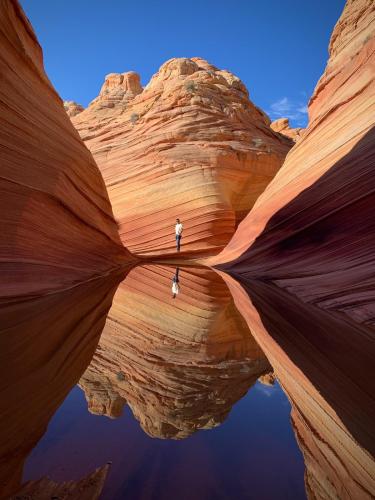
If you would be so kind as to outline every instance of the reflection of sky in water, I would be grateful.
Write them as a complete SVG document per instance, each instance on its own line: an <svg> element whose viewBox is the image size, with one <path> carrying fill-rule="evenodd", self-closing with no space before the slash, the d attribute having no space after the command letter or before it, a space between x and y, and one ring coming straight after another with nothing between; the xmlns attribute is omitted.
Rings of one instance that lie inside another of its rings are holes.
<svg viewBox="0 0 375 500"><path fill-rule="evenodd" d="M90 414L82 391L76 386L52 419L46 433L30 455L24 468L24 480L36 479L46 474L57 480L68 480L78 478L109 461L113 463L103 494L104 499L125 498L136 499L244 499L305 498L304 483L304 463L290 424L290 405L279 385L267 386L257 382L242 400L235 404L226 421L214 429L200 431L181 441L153 439L145 434L127 406L122 416L115 420Z"/></svg>
<svg viewBox="0 0 375 500"><path fill-rule="evenodd" d="M269 386L262 384L258 382L254 387L254 390L257 391L261 392L263 395L269 397L274 396L278 394L278 392L276 391L274 386Z"/></svg>

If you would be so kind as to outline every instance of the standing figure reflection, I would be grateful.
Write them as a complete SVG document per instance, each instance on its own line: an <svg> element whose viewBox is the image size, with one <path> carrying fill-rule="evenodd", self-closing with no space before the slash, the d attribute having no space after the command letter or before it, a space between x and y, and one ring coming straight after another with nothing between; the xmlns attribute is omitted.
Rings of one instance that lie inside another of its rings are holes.
<svg viewBox="0 0 375 500"><path fill-rule="evenodd" d="M172 297L174 300L180 291L179 276L179 267L177 267L174 275L172 279Z"/></svg>

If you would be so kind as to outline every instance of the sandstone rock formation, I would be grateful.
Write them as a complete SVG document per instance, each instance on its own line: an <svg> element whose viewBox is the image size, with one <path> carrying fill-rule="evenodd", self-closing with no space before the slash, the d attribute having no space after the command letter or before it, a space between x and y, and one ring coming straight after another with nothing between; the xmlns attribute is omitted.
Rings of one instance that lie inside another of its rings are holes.
<svg viewBox="0 0 375 500"><path fill-rule="evenodd" d="M305 129L303 128L291 128L289 122L289 118L281 118L271 122L270 126L274 131L280 133L285 136L291 139L295 142L302 137L303 133Z"/></svg>
<svg viewBox="0 0 375 500"><path fill-rule="evenodd" d="M22 472L25 459L45 432L49 421L71 389L77 382L89 363L96 348L117 285L123 276L112 276L104 279L93 280L68 290L21 302L13 301L1 305L0 312L0 498L7 497L21 488ZM33 483L30 487L37 494L38 485ZM83 470L82 476L88 472Z"/></svg>
<svg viewBox="0 0 375 500"><path fill-rule="evenodd" d="M142 90L138 74L132 72L108 75L98 97L82 112L72 118L73 123L93 155L103 175L123 242L133 253L150 256L175 253L174 225L177 216L184 222L182 253L184 257L216 253L223 248L233 234L239 222L245 217L259 195L278 171L292 142L271 130L269 118L249 100L248 93L242 82L230 72L220 70L200 58L180 58L167 61L152 78L148 85Z"/></svg>
<svg viewBox="0 0 375 500"><path fill-rule="evenodd" d="M372 324L375 317L374 299L375 275L375 220L374 216L375 188L375 131L374 127L375 107L375 4L370 0L348 1L332 35L329 49L330 55L326 69L317 86L309 104L310 123L303 136L289 153L282 168L258 200L248 216L240 225L235 235L221 255L210 261L244 278L255 276L270 280L300 297L303 301L313 303L324 309L343 312L357 321Z"/></svg>
<svg viewBox="0 0 375 500"><path fill-rule="evenodd" d="M308 498L312 500L327 500L372 499L375 494L375 429L373 423L375 419L375 378L368 375L375 355L375 333L366 325L359 325L344 315L325 311L315 305L305 304L289 293L271 284L258 280L239 283L229 276L223 273L237 306L270 362L281 385L290 400L292 407L292 422L306 465L305 481Z"/></svg>
<svg viewBox="0 0 375 500"><path fill-rule="evenodd" d="M84 107L77 103L73 101L64 101L63 103L66 113L71 117L76 116L76 115L84 110Z"/></svg>
<svg viewBox="0 0 375 500"><path fill-rule="evenodd" d="M103 180L90 152L85 147L64 111L63 103L49 82L43 67L42 52L31 26L16 0L5 0L0 3L0 174L0 267L0 297L46 293L106 273L131 260L128 253L121 244Z"/></svg>
<svg viewBox="0 0 375 500"><path fill-rule="evenodd" d="M275 375L273 371L270 372L259 377L258 381L265 385L269 386L273 386L275 383L276 379Z"/></svg>
<svg viewBox="0 0 375 500"><path fill-rule="evenodd" d="M234 403L243 396L260 375L269 370L269 364L234 306L233 301L224 282L213 271L201 268L181 268L179 274L181 291L175 300L171 294L171 282L175 268L153 265L134 268L119 287L97 350L91 363L79 383L85 392L89 408L93 413L116 417L121 414L122 406L127 403L145 431L151 436L160 438L183 439L199 429L207 429L218 425L225 419Z"/></svg>
<svg viewBox="0 0 375 500"><path fill-rule="evenodd" d="M97 98L90 103L90 107L100 110L113 108L120 103L123 107L137 95L143 91L141 84L139 75L136 73L131 71L122 74L112 73L106 76L104 83Z"/></svg>
<svg viewBox="0 0 375 500"><path fill-rule="evenodd" d="M11 496L8 500L44 500L48 499L65 500L95 500L99 499L101 493L108 473L109 465L105 465L77 481L68 481L60 483L53 481L47 477L45 477L37 481L28 481L16 494Z"/></svg>

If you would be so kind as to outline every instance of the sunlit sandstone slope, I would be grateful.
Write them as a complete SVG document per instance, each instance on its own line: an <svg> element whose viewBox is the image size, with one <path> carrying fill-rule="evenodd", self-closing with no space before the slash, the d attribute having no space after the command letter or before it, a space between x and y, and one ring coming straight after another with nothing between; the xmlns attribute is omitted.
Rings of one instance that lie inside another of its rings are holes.
<svg viewBox="0 0 375 500"><path fill-rule="evenodd" d="M292 144L291 140L272 130L267 116L249 100L248 92L241 80L228 71L220 70L200 58L176 58L164 63L145 88L141 87L139 76L133 72L108 75L98 97L83 111L72 117L72 121L94 157L103 175L123 242L133 253L151 256L175 253L174 225L177 216L184 224L182 256L211 255L221 250L233 235L238 224L247 214L257 198L277 172Z"/></svg>
<svg viewBox="0 0 375 500"><path fill-rule="evenodd" d="M244 278L259 277L269 280L299 296L302 300L316 304L325 309L342 311L359 321L373 323L375 316L374 301L375 269L375 219L374 215L375 197L375 35L375 3L370 0L348 1L333 32L330 43L328 64L309 103L309 125L302 137L289 153L283 166L257 202L224 251L210 262Z"/></svg>
<svg viewBox="0 0 375 500"><path fill-rule="evenodd" d="M44 71L41 48L29 23L16 0L1 0L0 5L0 221L0 297L45 293L60 288L106 273L131 260L129 254L121 244L103 180L91 154L84 145L66 114L61 100L51 85Z"/></svg>
<svg viewBox="0 0 375 500"><path fill-rule="evenodd" d="M185 438L200 429L215 427L225 420L233 404L243 396L259 376L269 370L269 363L252 336L243 319L236 310L231 296L223 280L211 270L200 268L181 268L179 275L181 293L173 300L171 292L171 281L176 269L169 267L148 265L133 269L118 289L97 350L90 365L80 381L80 386L84 389L90 412L115 418L121 414L124 405L128 404L144 430L153 437L179 439Z"/></svg>

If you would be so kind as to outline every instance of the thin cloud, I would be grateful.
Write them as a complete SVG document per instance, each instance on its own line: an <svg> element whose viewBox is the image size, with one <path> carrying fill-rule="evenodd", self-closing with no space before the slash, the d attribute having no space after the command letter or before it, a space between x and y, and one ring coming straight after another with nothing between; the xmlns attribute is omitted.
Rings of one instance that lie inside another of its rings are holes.
<svg viewBox="0 0 375 500"><path fill-rule="evenodd" d="M268 113L272 120L275 120L279 118L284 117L288 118L292 121L299 126L306 126L308 109L306 104L300 101L296 101L292 100L287 97L284 97L271 104Z"/></svg>
<svg viewBox="0 0 375 500"><path fill-rule="evenodd" d="M297 111L303 114L307 114L308 113L308 109L307 105L304 105L302 106L298 108L297 107Z"/></svg>

